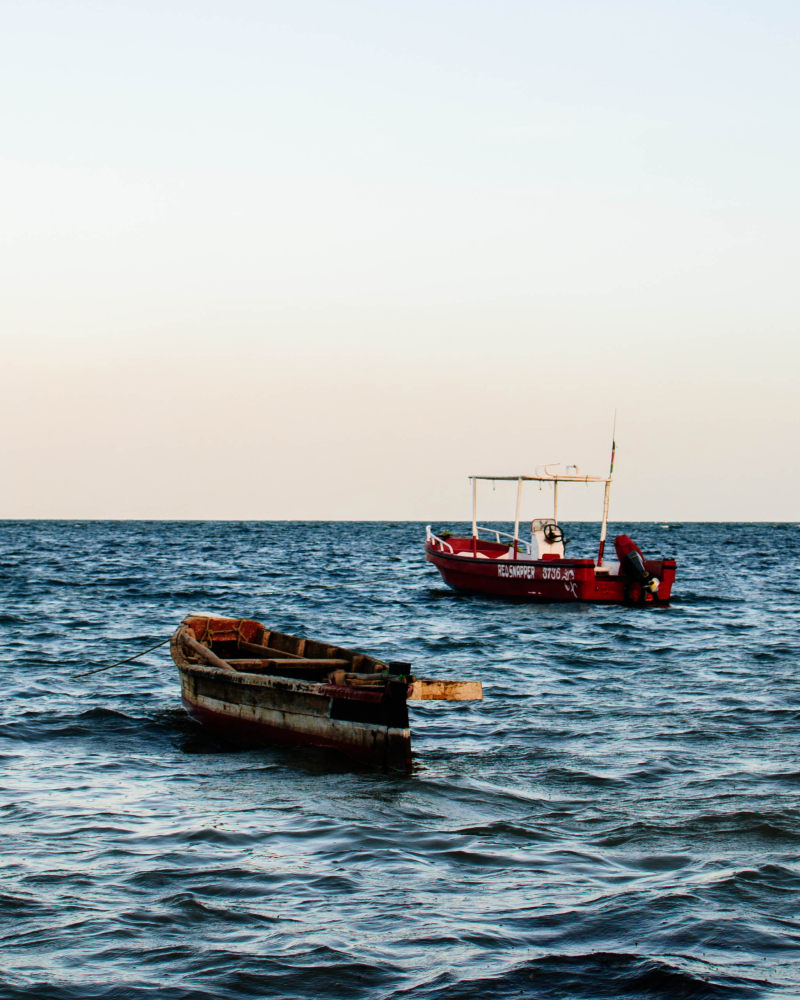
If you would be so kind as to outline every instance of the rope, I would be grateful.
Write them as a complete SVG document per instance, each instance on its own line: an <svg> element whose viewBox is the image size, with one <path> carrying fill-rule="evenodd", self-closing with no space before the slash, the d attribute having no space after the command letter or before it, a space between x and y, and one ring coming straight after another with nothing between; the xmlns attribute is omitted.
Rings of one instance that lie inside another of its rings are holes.
<svg viewBox="0 0 800 1000"><path fill-rule="evenodd" d="M171 637L168 637L155 645L144 650L135 655L108 665L103 666L84 672L73 675L71 675L72 679L77 679L121 665L131 662L152 651L164 645L169 642Z"/></svg>
<svg viewBox="0 0 800 1000"><path fill-rule="evenodd" d="M205 630L202 635L198 640L202 644L210 646L212 645L216 637L227 634L231 631L230 627L221 629L216 632L212 631L210 624L211 619L209 617L206 621ZM236 627L235 632L237 637L237 641L242 642L247 641L243 631L243 626L246 620L244 619L236 620Z"/></svg>

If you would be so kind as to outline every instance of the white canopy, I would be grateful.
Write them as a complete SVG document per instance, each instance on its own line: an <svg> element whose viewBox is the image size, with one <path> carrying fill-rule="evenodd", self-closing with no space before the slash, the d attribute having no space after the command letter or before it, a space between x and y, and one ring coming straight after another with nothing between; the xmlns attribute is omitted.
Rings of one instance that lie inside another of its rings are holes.
<svg viewBox="0 0 800 1000"><path fill-rule="evenodd" d="M493 481L512 481L563 482L588 483L592 482L603 483L610 482L612 477L607 477L587 475L549 474L536 475L500 476L478 475L468 476L470 480Z"/></svg>

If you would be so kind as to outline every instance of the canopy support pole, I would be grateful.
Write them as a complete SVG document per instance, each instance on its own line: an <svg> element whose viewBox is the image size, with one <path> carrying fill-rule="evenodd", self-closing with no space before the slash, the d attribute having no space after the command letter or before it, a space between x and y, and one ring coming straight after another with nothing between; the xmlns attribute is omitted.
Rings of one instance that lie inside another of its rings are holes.
<svg viewBox="0 0 800 1000"><path fill-rule="evenodd" d="M518 556L519 544L519 526L521 506L522 483L522 479L518 477L517 484L517 494L515 518L514 529L514 559L516 560Z"/></svg>
<svg viewBox="0 0 800 1000"><path fill-rule="evenodd" d="M615 441L616 411L614 412L614 423L612 431L612 445L610 462L609 475L605 483L603 509L597 566L600 567L603 563L603 557L607 530L610 495L610 488L613 476L615 453L616 446Z"/></svg>
<svg viewBox="0 0 800 1000"><path fill-rule="evenodd" d="M477 539L478 535L477 526L477 479L472 477L473 510L472 523L472 547L473 555L477 555Z"/></svg>
<svg viewBox="0 0 800 1000"><path fill-rule="evenodd" d="M610 492L610 479L605 484L602 520L597 565L599 568L603 563L603 558L607 529Z"/></svg>
<svg viewBox="0 0 800 1000"><path fill-rule="evenodd" d="M557 507L558 501L558 481L554 481L554 514L553 519L556 524L558 523Z"/></svg>

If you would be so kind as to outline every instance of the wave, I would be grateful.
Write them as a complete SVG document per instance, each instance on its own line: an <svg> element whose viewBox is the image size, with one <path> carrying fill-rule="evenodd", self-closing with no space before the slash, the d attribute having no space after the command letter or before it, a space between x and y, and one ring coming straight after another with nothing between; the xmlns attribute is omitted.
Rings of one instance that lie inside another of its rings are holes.
<svg viewBox="0 0 800 1000"><path fill-rule="evenodd" d="M682 965L660 958L649 958L632 954L607 952L573 955L547 955L494 975L477 978L461 978L454 972L449 972L424 985L395 991L390 994L391 1000L474 1000L478 997L488 1000L520 1000L528 997L540 1000L646 1000L740 1000L762 996L770 982L726 975L694 961Z"/></svg>
<svg viewBox="0 0 800 1000"><path fill-rule="evenodd" d="M674 602L668 609L536 606L465 597L445 588L420 552L420 525L176 524L61 524L21 531L0 584L3 698L0 705L4 846L4 956L0 995L48 1000L240 1000L244 997L453 998L798 996L800 989L798 890L800 686L796 679L800 531L782 529L780 558L759 556L763 528L706 525L637 526L634 534L649 552L668 539L680 562ZM211 604L274 626L411 662L419 675L483 680L482 703L414 703L410 711L415 766L407 776L360 771L341 757L308 748L231 752L186 715L168 652L78 681L68 675L134 654L169 634L186 611Z"/></svg>

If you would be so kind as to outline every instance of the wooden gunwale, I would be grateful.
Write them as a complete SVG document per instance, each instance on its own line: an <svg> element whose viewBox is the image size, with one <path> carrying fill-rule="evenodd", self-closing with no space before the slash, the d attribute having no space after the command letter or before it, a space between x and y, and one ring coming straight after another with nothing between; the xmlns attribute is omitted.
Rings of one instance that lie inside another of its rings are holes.
<svg viewBox="0 0 800 1000"><path fill-rule="evenodd" d="M239 686L249 686L273 688L279 688L289 691L314 694L319 692L321 685L318 681L303 680L279 675L241 672L233 669L228 670L207 664L198 664L192 663L184 658L182 662L177 663L179 670L192 675L207 677L223 680L227 683Z"/></svg>
<svg viewBox="0 0 800 1000"><path fill-rule="evenodd" d="M188 626L184 625L177 634L175 646L184 643L202 659L213 666L228 671L242 673L263 673L284 671L289 674L302 671L329 673L339 669L372 664L375 669L373 675L378 675L378 668L384 668L388 673L388 666L381 661L362 654L352 654L348 656L309 657L241 640L237 642L237 650L252 654L245 658L233 657L221 658L213 650L196 639ZM328 650L334 653L351 652L340 647L328 646ZM302 649L306 644L306 640L302 638L299 642ZM192 662L184 657L187 663Z"/></svg>
<svg viewBox="0 0 800 1000"><path fill-rule="evenodd" d="M179 670L189 675L212 678L243 687L264 687L299 694L309 694L348 700L354 700L378 704L383 700L383 690L385 685L361 685L328 683L290 678L278 675L267 675L230 671L204 664L193 664L188 662L184 664L178 664Z"/></svg>

